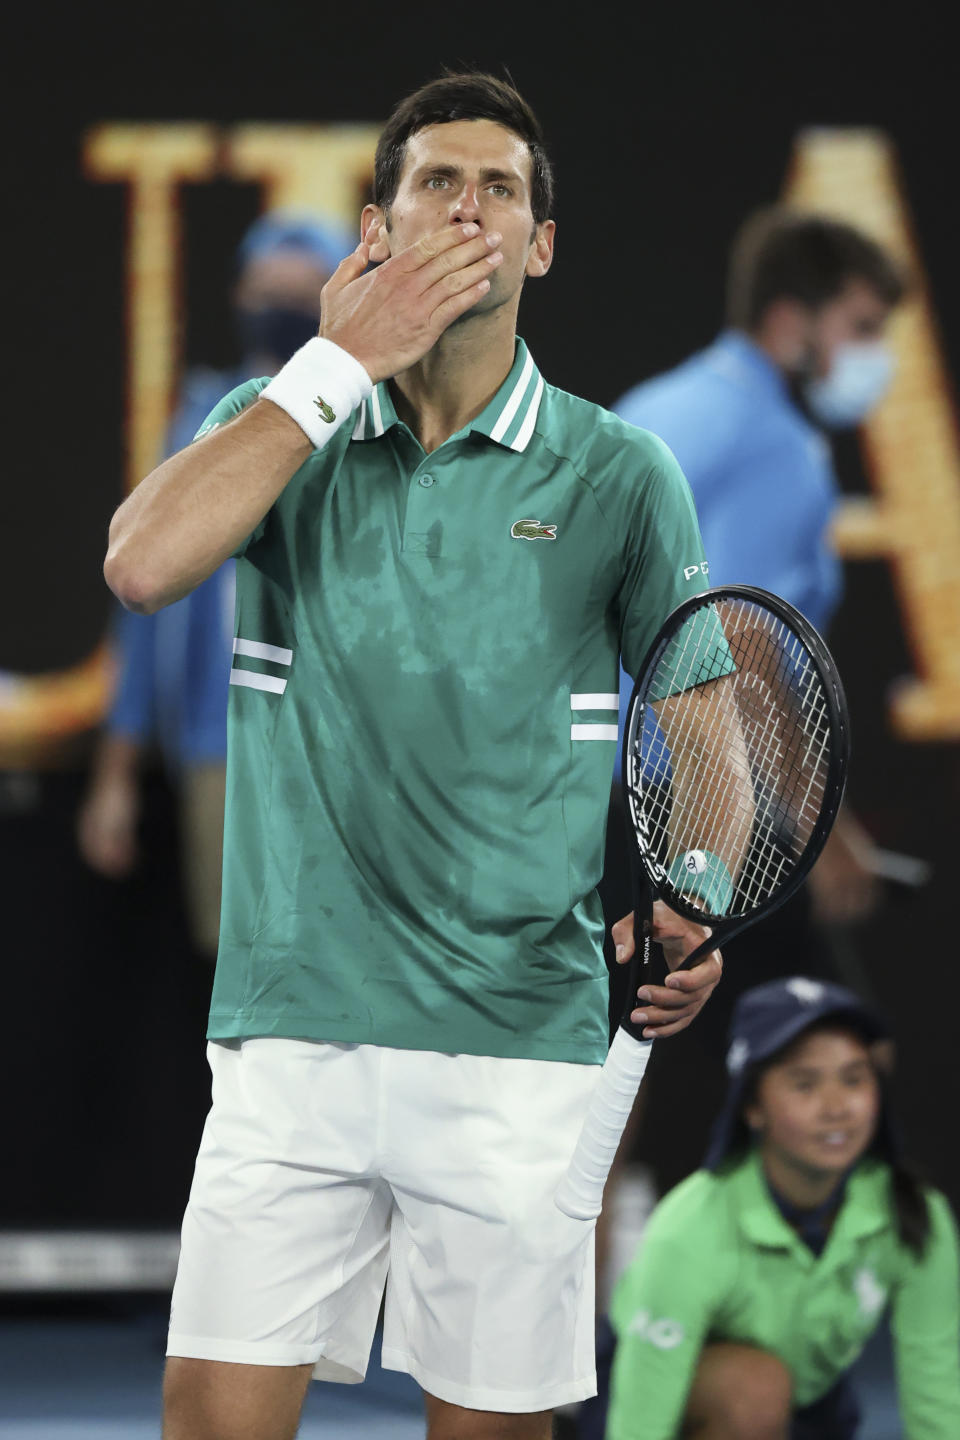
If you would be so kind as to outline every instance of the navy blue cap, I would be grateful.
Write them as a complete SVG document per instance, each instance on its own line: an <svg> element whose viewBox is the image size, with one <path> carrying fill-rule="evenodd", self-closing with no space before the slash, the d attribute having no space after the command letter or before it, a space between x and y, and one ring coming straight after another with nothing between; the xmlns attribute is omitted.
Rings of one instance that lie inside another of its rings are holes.
<svg viewBox="0 0 960 1440"><path fill-rule="evenodd" d="M836 984L798 975L752 988L739 997L731 1022L726 1063L729 1079L724 1105L714 1125L703 1167L715 1170L747 1134L740 1114L748 1087L757 1067L777 1054L815 1024L829 1018L847 1023L868 1042L890 1036L890 1028L851 991ZM884 1144L890 1149L893 1143L885 1104L881 1127Z"/></svg>
<svg viewBox="0 0 960 1440"><path fill-rule="evenodd" d="M237 263L241 269L254 260L277 251L286 249L305 253L316 261L328 274L332 274L343 258L355 248L356 240L351 240L347 229L337 222L311 213L279 210L266 213L255 221L245 233L238 248Z"/></svg>

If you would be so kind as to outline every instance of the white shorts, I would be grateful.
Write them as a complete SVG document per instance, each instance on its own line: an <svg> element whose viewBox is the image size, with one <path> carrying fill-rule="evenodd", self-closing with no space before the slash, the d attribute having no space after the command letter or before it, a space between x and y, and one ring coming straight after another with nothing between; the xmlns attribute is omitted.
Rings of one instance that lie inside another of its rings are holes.
<svg viewBox="0 0 960 1440"><path fill-rule="evenodd" d="M167 1354L266 1365L313 1364L315 1378L352 1383L363 1380L386 1284L382 1364L411 1374L427 1393L472 1409L524 1413L546 1410L595 1394L593 1223L567 1218L552 1199L572 1153L599 1069L592 1066L269 1038L209 1045L214 1104L206 1124L183 1228Z"/></svg>

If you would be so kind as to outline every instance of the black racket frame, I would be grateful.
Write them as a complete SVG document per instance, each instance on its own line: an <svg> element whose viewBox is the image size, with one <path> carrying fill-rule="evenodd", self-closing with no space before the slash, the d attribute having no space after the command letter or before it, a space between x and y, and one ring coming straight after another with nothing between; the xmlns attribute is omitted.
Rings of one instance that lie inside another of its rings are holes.
<svg viewBox="0 0 960 1440"><path fill-rule="evenodd" d="M679 968L691 968L711 952L755 922L779 909L798 889L818 857L834 823L845 789L850 749L849 710L837 667L822 637L806 617L783 598L761 588L744 584L709 588L682 602L668 616L648 650L633 687L622 738L621 780L631 861L630 866L634 906L634 952L628 977L626 1007L619 1025L640 1040L644 1026L634 1026L628 1017L639 1006L635 994L650 960L653 904L658 897L684 918L711 925L712 935L686 957ZM820 676L829 717L831 739L824 803L803 852L784 884L746 916L731 918L705 916L703 910L691 905L662 873L649 854L634 822L630 780L632 738L638 728L634 721L638 708L650 703L642 697L664 651L690 614L727 599L753 602L793 629L810 656Z"/></svg>

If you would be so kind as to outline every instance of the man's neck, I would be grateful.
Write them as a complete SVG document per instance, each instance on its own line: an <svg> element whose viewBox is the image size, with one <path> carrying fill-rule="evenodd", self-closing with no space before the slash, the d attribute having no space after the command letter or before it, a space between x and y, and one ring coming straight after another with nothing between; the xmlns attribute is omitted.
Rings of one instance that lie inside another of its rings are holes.
<svg viewBox="0 0 960 1440"><path fill-rule="evenodd" d="M751 331L745 330L740 332L770 363L781 375L785 381L789 382L789 372L784 360L783 345L774 334L770 332L769 328L761 325Z"/></svg>
<svg viewBox="0 0 960 1440"><path fill-rule="evenodd" d="M468 318L445 332L422 360L390 381L396 411L429 454L481 412L501 387L514 362L516 311L505 305L489 315Z"/></svg>

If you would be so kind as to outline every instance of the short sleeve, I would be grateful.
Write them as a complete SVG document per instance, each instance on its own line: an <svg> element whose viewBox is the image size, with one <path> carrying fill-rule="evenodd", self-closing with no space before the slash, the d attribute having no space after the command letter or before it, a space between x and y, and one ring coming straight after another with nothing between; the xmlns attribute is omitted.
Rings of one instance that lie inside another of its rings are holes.
<svg viewBox="0 0 960 1440"><path fill-rule="evenodd" d="M236 417L258 397L269 382L269 376L256 379L250 379L235 387L216 404L200 425L193 438L198 440Z"/></svg>
<svg viewBox="0 0 960 1440"><path fill-rule="evenodd" d="M625 540L624 571L618 597L620 616L620 646L625 671L635 677L652 642L669 613L690 596L700 593L708 586L708 571L691 491L675 457L664 443L648 433L644 435L652 459L638 480L637 500Z"/></svg>

